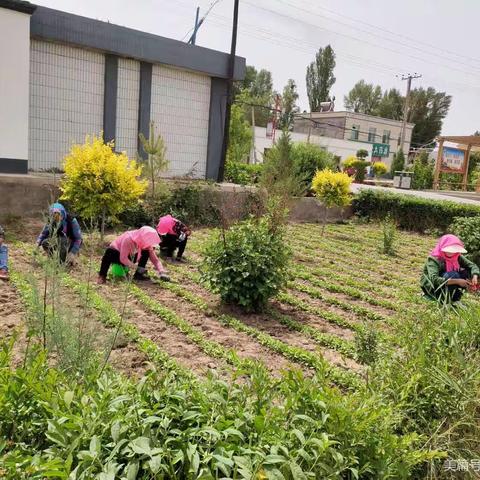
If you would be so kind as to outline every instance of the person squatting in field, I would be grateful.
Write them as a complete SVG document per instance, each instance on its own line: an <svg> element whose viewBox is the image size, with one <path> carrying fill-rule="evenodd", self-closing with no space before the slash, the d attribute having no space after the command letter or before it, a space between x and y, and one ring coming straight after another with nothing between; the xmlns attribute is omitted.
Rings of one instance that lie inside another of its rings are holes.
<svg viewBox="0 0 480 480"><path fill-rule="evenodd" d="M161 238L160 249L161 254L167 259L173 261L173 255L176 249L178 249L176 256L176 260L180 262L184 261L183 256L187 243L188 239L191 234L190 228L169 214L160 218L156 229Z"/></svg>
<svg viewBox="0 0 480 480"><path fill-rule="evenodd" d="M113 241L106 250L102 258L100 270L98 276L97 283L105 284L109 268L113 264L119 264L132 270L136 269L133 278L136 280L147 280L146 269L146 262L150 259L156 270L161 280L169 281L169 276L155 253L154 249L160 242L160 238L154 228L148 226L144 226L137 230L124 232Z"/></svg>
<svg viewBox="0 0 480 480"><path fill-rule="evenodd" d="M37 246L43 248L46 253L52 257L56 255L61 263L65 263L74 264L76 256L78 255L82 244L82 233L77 219L70 215L61 203L53 203L49 209L49 220L44 227L37 239Z"/></svg>
<svg viewBox="0 0 480 480"><path fill-rule="evenodd" d="M8 247L5 243L5 232L2 226L0 226L0 278L5 280L9 278L8 269Z"/></svg>
<svg viewBox="0 0 480 480"><path fill-rule="evenodd" d="M450 234L441 237L435 247L430 253L425 264L421 280L421 288L427 298L447 303L458 302L467 288L472 287L476 288L478 284L478 277L480 274L480 270L478 266L466 258L463 254L467 253L463 243L458 237Z"/></svg>

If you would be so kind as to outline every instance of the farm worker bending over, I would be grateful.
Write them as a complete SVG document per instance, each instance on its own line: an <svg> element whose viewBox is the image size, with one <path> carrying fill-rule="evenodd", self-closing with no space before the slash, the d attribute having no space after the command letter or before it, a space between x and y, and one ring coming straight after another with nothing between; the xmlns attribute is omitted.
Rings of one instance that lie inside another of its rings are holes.
<svg viewBox="0 0 480 480"><path fill-rule="evenodd" d="M173 253L178 247L178 251L175 259L180 262L185 261L182 257L185 250L188 238L191 234L191 230L181 222L170 215L167 215L160 218L157 227L157 231L161 238L160 250L163 256L164 256L168 259L173 259Z"/></svg>
<svg viewBox="0 0 480 480"><path fill-rule="evenodd" d="M115 239L106 250L103 256L97 283L104 284L106 281L108 271L112 263L116 263L133 269L138 262L138 266L134 275L133 279L143 280L148 279L145 275L145 266L149 258L163 281L164 280L168 282L169 278L164 268L155 253L154 249L160 242L160 238L153 227L145 226L137 230L127 231Z"/></svg>
<svg viewBox="0 0 480 480"><path fill-rule="evenodd" d="M476 264L465 258L462 254L467 253L462 242L458 237L449 234L441 237L436 246L430 253L425 265L421 279L421 288L427 297L444 302L456 302L460 300L465 289L470 286L477 286L480 273L480 269Z"/></svg>
<svg viewBox="0 0 480 480"><path fill-rule="evenodd" d="M82 235L78 220L67 213L63 205L59 203L55 203L50 206L49 211L50 216L49 221L44 227L41 233L37 239L37 246L42 247L50 256L57 255L61 263L65 263L68 258L68 263L75 264L75 255L78 255L82 242Z"/></svg>
<svg viewBox="0 0 480 480"><path fill-rule="evenodd" d="M8 248L5 242L5 233L4 229L0 225L0 279L8 279Z"/></svg>

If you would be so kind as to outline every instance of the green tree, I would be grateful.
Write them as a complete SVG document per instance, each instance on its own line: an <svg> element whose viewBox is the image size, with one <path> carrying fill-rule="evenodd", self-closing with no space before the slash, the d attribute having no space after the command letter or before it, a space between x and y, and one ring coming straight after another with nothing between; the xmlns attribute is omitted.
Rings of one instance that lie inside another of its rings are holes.
<svg viewBox="0 0 480 480"><path fill-rule="evenodd" d="M296 176L302 180L306 188L310 187L313 178L318 170L331 169L334 167L334 157L332 154L316 145L309 143L295 143L292 147L292 153L294 161L294 169Z"/></svg>
<svg viewBox="0 0 480 480"><path fill-rule="evenodd" d="M300 110L296 103L299 97L296 83L293 79L289 79L286 86L284 87L282 97L282 114L280 120L280 125L279 125L282 130L291 130L293 126L295 113L296 115Z"/></svg>
<svg viewBox="0 0 480 480"><path fill-rule="evenodd" d="M356 152L356 156L358 159L365 160L368 156L369 154L367 150L365 149L360 149Z"/></svg>
<svg viewBox="0 0 480 480"><path fill-rule="evenodd" d="M243 108L239 105L234 104L232 106L230 128L230 137L227 154L227 161L237 163L245 161L251 151L252 145L252 136L253 136L251 128L247 121L245 120Z"/></svg>
<svg viewBox="0 0 480 480"><path fill-rule="evenodd" d="M395 171L403 171L403 170L405 166L405 157L402 149L400 149L394 156L391 166L391 175L393 176Z"/></svg>
<svg viewBox="0 0 480 480"><path fill-rule="evenodd" d="M149 136L148 140L142 133L138 135L144 151L147 155L147 158L143 168L143 175L150 180L151 184L152 197L155 197L155 193L156 182L160 175L168 169L169 162L166 156L166 147L161 134L156 135L155 124L153 120L150 123Z"/></svg>
<svg viewBox="0 0 480 480"><path fill-rule="evenodd" d="M261 179L261 183L270 196L288 199L293 196L299 195L304 192L305 188L301 178L296 174L292 142L289 132L284 131L276 145L267 154Z"/></svg>
<svg viewBox="0 0 480 480"><path fill-rule="evenodd" d="M367 84L364 80L360 80L344 98L345 109L358 113L371 114L375 112L379 105L382 98L382 91L380 86L371 84Z"/></svg>
<svg viewBox="0 0 480 480"><path fill-rule="evenodd" d="M329 44L324 48L320 48L316 55L315 60L307 67L306 78L306 83L310 109L312 112L319 111L320 103L329 100L330 90L336 80L333 72L336 65L335 53Z"/></svg>
<svg viewBox="0 0 480 480"><path fill-rule="evenodd" d="M430 143L440 134L442 127L443 121L448 113L451 103L451 97L444 92L437 92L434 88L430 87L426 89L420 88L412 90L408 117L408 121L415 124L412 135L412 143L423 145Z"/></svg>
<svg viewBox="0 0 480 480"><path fill-rule="evenodd" d="M404 98L401 94L399 90L395 89L391 89L385 91L376 108L372 113L373 115L385 118L396 120L400 120L403 118Z"/></svg>

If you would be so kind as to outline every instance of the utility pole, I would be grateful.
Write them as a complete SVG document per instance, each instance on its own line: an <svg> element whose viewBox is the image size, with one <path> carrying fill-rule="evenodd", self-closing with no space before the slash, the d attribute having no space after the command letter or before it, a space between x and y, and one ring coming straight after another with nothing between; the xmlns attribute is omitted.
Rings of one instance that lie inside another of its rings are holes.
<svg viewBox="0 0 480 480"><path fill-rule="evenodd" d="M193 33L189 41L192 45L195 45L196 41L196 35L199 28L200 27L199 22L199 17L200 7L197 7L196 11L196 15L194 29Z"/></svg>
<svg viewBox="0 0 480 480"><path fill-rule="evenodd" d="M238 20L239 0L234 0L234 6L233 23L231 47L229 62L227 86L226 99L226 106L225 121L223 135L223 140L221 156L217 181L222 182L224 178L224 172L229 140L229 133L231 114L231 108L233 101L232 94L233 96L233 83L235 63L236 47L237 40Z"/></svg>
<svg viewBox="0 0 480 480"><path fill-rule="evenodd" d="M400 139L400 149L403 151L404 144L406 132L406 126L409 108L411 85L412 79L421 78L422 75L415 73L413 75L409 74L400 76L401 80L407 80L407 88L405 100L404 110L403 117L403 121ZM408 156L408 151L407 154Z"/></svg>
<svg viewBox="0 0 480 480"><path fill-rule="evenodd" d="M253 164L257 164L256 146L255 137L255 110L253 104L251 107L252 127L252 154Z"/></svg>

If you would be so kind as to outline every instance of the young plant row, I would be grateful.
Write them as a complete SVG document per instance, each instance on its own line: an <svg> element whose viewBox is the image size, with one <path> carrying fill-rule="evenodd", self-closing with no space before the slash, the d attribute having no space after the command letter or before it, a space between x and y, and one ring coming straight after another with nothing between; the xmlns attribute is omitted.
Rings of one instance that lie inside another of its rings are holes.
<svg viewBox="0 0 480 480"><path fill-rule="evenodd" d="M317 299L328 305L335 306L345 311L354 313L361 318L377 321L387 322L387 318L380 314L362 306L347 302L331 296L326 296L321 289L309 286L300 282L289 282L288 287L306 294L310 297Z"/></svg>
<svg viewBox="0 0 480 480"><path fill-rule="evenodd" d="M330 248L324 244L316 246L312 246L311 242L308 238L304 240L298 239L293 239L292 244L294 250L303 250L309 252L313 250L318 252L318 257L329 259L334 261L340 259L342 262L349 263L353 262L358 268L380 270L384 271L387 269L391 271L398 272L402 278L407 278L412 276L412 272L421 267L421 261L411 262L407 265L405 259L386 257L380 256L377 251L369 252L362 248L351 252L347 249L339 250L338 244L333 244Z"/></svg>
<svg viewBox="0 0 480 480"><path fill-rule="evenodd" d="M179 375L193 380L195 378L192 372L180 365L165 352L159 348L159 346L151 340L141 335L137 328L134 324L128 322L123 319L121 314L114 308L110 302L105 299L94 290L90 284L76 279L68 275L64 275L61 280L63 285L82 297L88 306L98 312L98 318L106 327L117 328L119 332L129 341L135 344L140 352L142 352L154 364L161 365L163 369L174 372Z"/></svg>
<svg viewBox="0 0 480 480"><path fill-rule="evenodd" d="M298 322L288 315L282 314L271 307L268 311L269 316L273 318L283 325L287 326L290 330L300 332L313 340L320 345L337 351L347 357L354 358L355 349L353 343L338 337L338 336L322 332L314 327ZM182 296L193 304L197 304L198 308L203 308L207 313L212 314L208 309L206 302L186 289L179 289L177 285L173 284L161 284L166 288L171 290L178 295ZM196 284L200 284L200 274L182 268L175 271Z"/></svg>
<svg viewBox="0 0 480 480"><path fill-rule="evenodd" d="M330 279L328 281L319 279L306 268L302 265L297 264L292 269L292 273L299 278L307 281L316 287L318 287L333 293L338 293L347 295L351 297L368 303L374 306L382 307L390 310L395 311L400 307L396 304L388 300L381 298L376 298L371 295L365 293L357 288L349 286L341 285L331 282Z"/></svg>
<svg viewBox="0 0 480 480"><path fill-rule="evenodd" d="M159 285L191 303L197 310L209 316L216 318L220 323L237 331L245 334L255 339L258 343L288 359L312 368L317 372L329 378L336 384L346 388L353 388L359 385L360 381L359 377L355 374L346 370L331 365L322 358L320 352L314 354L303 349L289 345L256 328L248 326L233 316L219 313L211 309L204 300L179 284L158 282ZM149 302L155 302L151 298Z"/></svg>

